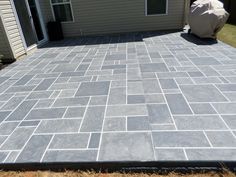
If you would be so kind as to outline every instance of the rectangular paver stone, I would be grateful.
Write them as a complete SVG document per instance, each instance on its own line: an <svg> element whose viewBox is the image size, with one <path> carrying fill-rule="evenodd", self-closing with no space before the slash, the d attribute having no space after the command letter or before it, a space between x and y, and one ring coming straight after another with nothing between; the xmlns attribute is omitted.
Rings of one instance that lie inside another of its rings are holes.
<svg viewBox="0 0 236 177"><path fill-rule="evenodd" d="M26 120L41 119L47 119L62 118L66 110L66 108L49 108L47 109L35 109L31 110L29 114L27 115Z"/></svg>
<svg viewBox="0 0 236 177"><path fill-rule="evenodd" d="M169 131L171 132L166 131L166 132L152 132L154 145L156 147L210 147L210 145L207 140L203 132L197 131L180 131L182 132L174 131Z"/></svg>
<svg viewBox="0 0 236 177"><path fill-rule="evenodd" d="M190 104L190 105L192 109L195 114L216 114L216 112L212 106L208 103L203 103L197 104L197 103L195 104Z"/></svg>
<svg viewBox="0 0 236 177"><path fill-rule="evenodd" d="M99 146L100 141L101 133L91 133L90 141L89 144L89 148L98 148Z"/></svg>
<svg viewBox="0 0 236 177"><path fill-rule="evenodd" d="M131 116L140 115L144 115L144 116L148 114L147 108L146 105L119 105L115 106L108 106L107 108L106 117L121 116Z"/></svg>
<svg viewBox="0 0 236 177"><path fill-rule="evenodd" d="M236 114L236 103L216 103L214 104L213 105L215 109L216 109L219 114Z"/></svg>
<svg viewBox="0 0 236 177"><path fill-rule="evenodd" d="M199 66L210 65L220 65L220 62L215 59L212 57L198 57L196 58L189 58L194 64Z"/></svg>
<svg viewBox="0 0 236 177"><path fill-rule="evenodd" d="M12 121L23 120L24 118L33 107L36 103L38 101L34 100L29 100L31 101L25 101L20 104L16 110L14 110L7 119L8 121Z"/></svg>
<svg viewBox="0 0 236 177"><path fill-rule="evenodd" d="M213 147L236 147L236 139L232 133L228 131L208 131L207 130L206 135L211 143Z"/></svg>
<svg viewBox="0 0 236 177"><path fill-rule="evenodd" d="M81 84L76 94L76 96L87 96L104 95L108 95L108 94L110 83L109 81L106 81L102 82L85 82L81 83Z"/></svg>
<svg viewBox="0 0 236 177"><path fill-rule="evenodd" d="M62 119L60 120L43 120L40 124L36 130L36 133L64 133L71 132L69 133L76 132L74 133L78 132L81 123L81 119Z"/></svg>
<svg viewBox="0 0 236 177"><path fill-rule="evenodd" d="M66 118L81 118L85 115L84 114L86 107L69 107L66 112L65 117Z"/></svg>
<svg viewBox="0 0 236 177"><path fill-rule="evenodd" d="M161 79L159 80L161 85L162 89L177 89L178 87L174 79Z"/></svg>
<svg viewBox="0 0 236 177"><path fill-rule="evenodd" d="M224 123L220 118L219 116L215 115L200 115L198 116L174 116L174 118L176 125L179 130L226 130L227 128Z"/></svg>
<svg viewBox="0 0 236 177"><path fill-rule="evenodd" d="M117 117L113 118L105 118L105 120L103 130L106 131L126 131L126 118L124 117Z"/></svg>
<svg viewBox="0 0 236 177"><path fill-rule="evenodd" d="M187 100L190 102L223 102L228 100L212 85L181 85L180 87Z"/></svg>
<svg viewBox="0 0 236 177"><path fill-rule="evenodd" d="M141 71L144 72L168 72L168 70L165 64L163 63L152 63L148 64L140 64Z"/></svg>
<svg viewBox="0 0 236 177"><path fill-rule="evenodd" d="M99 154L99 160L102 161L141 161L154 160L154 153L152 145L151 137L151 133L105 133L107 134L103 134L100 151ZM119 145L116 144L118 143Z"/></svg>
<svg viewBox="0 0 236 177"><path fill-rule="evenodd" d="M41 159L52 137L51 135L36 135L32 136L27 144L16 160L16 162L21 162L19 163L26 162L40 162Z"/></svg>
<svg viewBox="0 0 236 177"><path fill-rule="evenodd" d="M57 99L53 105L53 107L61 107L76 106L84 106L88 104L89 98L87 97L79 97L77 98L63 98Z"/></svg>
<svg viewBox="0 0 236 177"><path fill-rule="evenodd" d="M161 161L178 161L187 160L185 156L184 151L183 149L155 149L156 160Z"/></svg>
<svg viewBox="0 0 236 177"><path fill-rule="evenodd" d="M88 108L85 114L82 124L80 132L89 132L100 131L102 130L102 126L104 118L105 106L98 106L94 107L88 107Z"/></svg>
<svg viewBox="0 0 236 177"><path fill-rule="evenodd" d="M35 75L26 75L24 76L14 84L15 86L24 85L31 80L34 76Z"/></svg>
<svg viewBox="0 0 236 177"><path fill-rule="evenodd" d="M80 162L89 162L96 161L97 155L97 150L64 150L62 151L59 150L55 151L47 151L43 159L43 162L78 162L78 158Z"/></svg>
<svg viewBox="0 0 236 177"><path fill-rule="evenodd" d="M171 113L174 114L192 114L192 112L189 106L184 98L182 94L165 94L167 101L168 104L170 108Z"/></svg>
<svg viewBox="0 0 236 177"><path fill-rule="evenodd" d="M150 126L148 117L146 116L141 116L137 117L128 117L127 120L127 130L130 131L148 130L150 130Z"/></svg>
<svg viewBox="0 0 236 177"><path fill-rule="evenodd" d="M33 90L37 91L41 91L46 90L52 85L55 80L55 78L48 78L50 79L45 79Z"/></svg>
<svg viewBox="0 0 236 177"><path fill-rule="evenodd" d="M126 104L126 89L125 87L121 87L119 88L111 88L110 91L108 102L109 105L122 104Z"/></svg>
<svg viewBox="0 0 236 177"><path fill-rule="evenodd" d="M230 160L235 161L236 159L236 149L186 149L186 153L189 160L212 161L216 161L223 160L228 161Z"/></svg>
<svg viewBox="0 0 236 177"><path fill-rule="evenodd" d="M1 150L20 150L25 144L28 140L32 134L35 128L18 128L13 132L14 133L10 135L6 142L2 145Z"/></svg>
<svg viewBox="0 0 236 177"><path fill-rule="evenodd" d="M168 108L166 104L148 104L147 106L149 118L150 119L150 123L160 124L161 123L172 123L171 115Z"/></svg>
<svg viewBox="0 0 236 177"><path fill-rule="evenodd" d="M75 133L77 134L65 134L55 135L52 140L50 144L49 149L70 149L87 148L87 146L89 138L89 134L85 133L79 133L81 134Z"/></svg>

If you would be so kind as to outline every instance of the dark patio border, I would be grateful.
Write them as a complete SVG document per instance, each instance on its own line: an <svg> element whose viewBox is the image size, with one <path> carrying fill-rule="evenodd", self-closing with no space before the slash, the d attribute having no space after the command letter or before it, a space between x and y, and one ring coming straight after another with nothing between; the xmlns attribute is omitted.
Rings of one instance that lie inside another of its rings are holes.
<svg viewBox="0 0 236 177"><path fill-rule="evenodd" d="M181 161L177 161L173 162L169 161L163 162L81 162L75 163L77 162L45 163L23 163L1 164L0 167L1 170L10 171L28 171L47 170L56 171L73 170L77 170L86 171L91 170L97 172L155 172L162 173L173 172L190 173L194 172L221 171L227 169L233 172L236 172L236 161L185 161L187 162Z"/></svg>

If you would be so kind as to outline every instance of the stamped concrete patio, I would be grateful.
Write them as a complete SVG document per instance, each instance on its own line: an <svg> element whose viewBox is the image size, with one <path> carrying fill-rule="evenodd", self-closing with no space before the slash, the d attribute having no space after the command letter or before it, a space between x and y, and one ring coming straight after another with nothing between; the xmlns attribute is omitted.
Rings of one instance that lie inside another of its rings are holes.
<svg viewBox="0 0 236 177"><path fill-rule="evenodd" d="M179 161L236 160L236 49L222 43L209 43L180 32L170 33L156 32L154 33L139 33L116 36L88 37L69 39L56 43L51 43L37 50L34 54L3 69L0 74L0 163L41 162L56 162L135 161Z"/></svg>

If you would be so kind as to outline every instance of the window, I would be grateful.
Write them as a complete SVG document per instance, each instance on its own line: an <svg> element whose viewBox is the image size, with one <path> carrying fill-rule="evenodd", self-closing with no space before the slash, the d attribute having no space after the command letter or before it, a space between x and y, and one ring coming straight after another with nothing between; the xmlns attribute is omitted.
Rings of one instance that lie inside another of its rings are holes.
<svg viewBox="0 0 236 177"><path fill-rule="evenodd" d="M71 0L51 0L52 9L54 14L54 17L56 21L66 22L73 21L73 18L71 4Z"/></svg>
<svg viewBox="0 0 236 177"><path fill-rule="evenodd" d="M156 15L167 14L167 5L168 1L167 3L168 0L146 0L146 15Z"/></svg>

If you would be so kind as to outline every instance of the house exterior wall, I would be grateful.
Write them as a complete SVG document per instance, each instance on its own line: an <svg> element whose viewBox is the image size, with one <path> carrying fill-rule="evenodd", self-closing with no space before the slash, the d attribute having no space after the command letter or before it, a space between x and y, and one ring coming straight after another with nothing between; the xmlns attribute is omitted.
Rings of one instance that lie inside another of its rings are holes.
<svg viewBox="0 0 236 177"><path fill-rule="evenodd" d="M13 55L9 42L8 42L6 34L3 26L2 20L0 17L0 55L4 55L4 58L12 58L13 56Z"/></svg>
<svg viewBox="0 0 236 177"><path fill-rule="evenodd" d="M0 27L0 31L4 33L1 33L1 39L3 39L4 40L0 40L0 54L1 52L3 53L5 58L7 58L12 57L17 59L18 58L26 53L21 35L20 34L20 30L18 25L17 24L16 17L14 13L13 7L10 0L1 0L0 3L0 11L2 24L1 22Z"/></svg>
<svg viewBox="0 0 236 177"><path fill-rule="evenodd" d="M81 0L71 0L74 17L74 22L67 22L62 24L65 37L69 37L83 35L103 34L110 33L117 33L139 31L161 30L166 29L179 29L183 27L184 22L185 0L168 0L168 15L150 16L145 16L145 0ZM50 4L50 0L39 0L44 20L46 22L53 20L53 16L52 11Z"/></svg>

